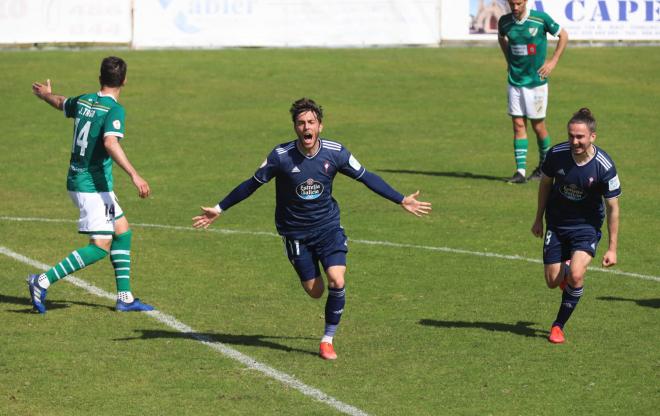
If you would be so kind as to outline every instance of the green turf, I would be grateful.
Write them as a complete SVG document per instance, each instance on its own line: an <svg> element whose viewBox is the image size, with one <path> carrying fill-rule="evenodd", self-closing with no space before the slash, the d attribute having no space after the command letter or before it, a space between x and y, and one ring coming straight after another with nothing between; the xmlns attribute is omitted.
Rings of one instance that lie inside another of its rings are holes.
<svg viewBox="0 0 660 416"><path fill-rule="evenodd" d="M544 340L561 298L559 291L544 289L541 264L457 253L364 244L364 240L478 251L540 259L540 241L530 234L536 206L536 184L510 186L500 180L514 172L510 122L506 114L505 67L499 49L495 48L324 50L117 51L129 64L128 84L120 97L128 112L124 150L154 190L149 200L140 200L126 175L115 166L116 191L130 222L188 227L200 204L211 205L252 173L275 145L292 139L288 106L300 96L311 96L326 108L324 136L344 143L362 163L405 194L421 189L421 198L434 203L433 215L419 220L340 174L334 188L350 243L346 312L336 339L339 361L326 363L315 356L323 325L323 301L306 298L276 236L134 227L134 293L217 342L221 342L371 415L474 415L655 414L659 405L660 282L593 271L588 272L584 297L567 328L568 343L555 347ZM0 359L0 414L89 415L339 414L335 410L240 364L144 315L112 313L112 302L61 282L50 289L46 316L32 315L23 278L33 268L0 254L0 317L2 321ZM622 185L618 270L659 277L660 239L658 153L660 48L643 48L569 48L551 78L548 127L554 143L565 139L565 122L578 107L590 106L599 121L598 143L615 159ZM30 83L51 78L55 92L69 96L95 90L99 60L112 51L0 52L1 133L0 138L0 216L75 220L78 214L64 192L72 125L30 94ZM87 242L76 234L75 223L0 220L0 245L43 263L52 264ZM226 213L213 228L273 233L274 185L269 184ZM75 275L109 292L115 292L110 262L104 261ZM536 144L530 140L529 166L537 164ZM608 243L606 234L597 253L600 259Z"/></svg>

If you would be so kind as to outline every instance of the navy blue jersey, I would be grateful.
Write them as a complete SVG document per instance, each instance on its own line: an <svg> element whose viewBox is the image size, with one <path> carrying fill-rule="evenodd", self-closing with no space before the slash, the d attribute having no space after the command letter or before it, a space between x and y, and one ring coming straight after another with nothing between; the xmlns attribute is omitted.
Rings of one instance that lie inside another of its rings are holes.
<svg viewBox="0 0 660 416"><path fill-rule="evenodd" d="M295 140L278 146L272 151L254 175L254 179L263 184L275 177L276 183L276 200L275 221L278 232L284 236L292 238L302 238L321 229L340 225L340 212L338 204L332 196L333 177L339 172L354 179L359 179L365 172L365 168L339 143L319 138L320 144L318 152L312 156L305 156L298 150Z"/></svg>
<svg viewBox="0 0 660 416"><path fill-rule="evenodd" d="M574 161L569 143L565 142L551 148L546 157L541 168L544 175L554 178L551 192L546 206L545 217L548 227L565 227L578 228L586 225L590 225L598 229L602 226L605 215L604 198L608 199L618 197L621 193L620 183L614 163L607 153L595 145L596 154L586 165L578 166Z"/></svg>

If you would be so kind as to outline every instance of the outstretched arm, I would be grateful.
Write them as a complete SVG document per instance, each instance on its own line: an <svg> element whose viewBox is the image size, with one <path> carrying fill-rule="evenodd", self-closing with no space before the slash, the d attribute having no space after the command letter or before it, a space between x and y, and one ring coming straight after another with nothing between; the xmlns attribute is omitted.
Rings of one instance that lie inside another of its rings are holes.
<svg viewBox="0 0 660 416"><path fill-rule="evenodd" d="M615 265L617 262L617 249L618 239L619 217L619 209L618 198L605 199L606 206L609 241L608 249L603 258L602 263L603 267L609 267Z"/></svg>
<svg viewBox="0 0 660 416"><path fill-rule="evenodd" d="M108 153L115 163L116 163L129 175L134 185L137 189L140 198L147 198L150 194L150 189L148 184L137 172L128 159L121 146L117 137L109 135L104 137L104 145Z"/></svg>
<svg viewBox="0 0 660 416"><path fill-rule="evenodd" d="M395 190L379 176L368 171L366 171L358 180L366 185L370 189L376 193L391 201L401 205L405 210L417 216L428 214L431 210L431 203L427 202L421 202L416 199L419 194L419 191L413 194L404 197L404 196Z"/></svg>
<svg viewBox="0 0 660 416"><path fill-rule="evenodd" d="M214 207L201 207L202 213L199 215L192 218L194 228L208 228L219 216L225 210L247 198L263 184L252 177L245 181L232 190L223 200Z"/></svg>
<svg viewBox="0 0 660 416"><path fill-rule="evenodd" d="M63 110L63 105L66 97L60 95L56 95L52 93L51 82L49 78L44 85L38 82L34 82L32 85L32 90L34 95L43 100L49 104L53 107L61 111Z"/></svg>

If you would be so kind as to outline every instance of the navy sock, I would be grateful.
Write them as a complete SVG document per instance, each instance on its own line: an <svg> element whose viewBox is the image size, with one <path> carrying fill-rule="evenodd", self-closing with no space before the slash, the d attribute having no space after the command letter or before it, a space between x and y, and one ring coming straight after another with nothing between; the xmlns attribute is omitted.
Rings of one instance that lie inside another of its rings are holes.
<svg viewBox="0 0 660 416"><path fill-rule="evenodd" d="M583 287L578 288L574 288L567 284L562 294L562 302L553 326L559 326L563 329L564 326L569 319L572 313L576 307L583 293Z"/></svg>
<svg viewBox="0 0 660 416"><path fill-rule="evenodd" d="M325 336L333 337L341 318L341 316L344 310L345 302L345 288L328 288L328 295L325 307Z"/></svg>

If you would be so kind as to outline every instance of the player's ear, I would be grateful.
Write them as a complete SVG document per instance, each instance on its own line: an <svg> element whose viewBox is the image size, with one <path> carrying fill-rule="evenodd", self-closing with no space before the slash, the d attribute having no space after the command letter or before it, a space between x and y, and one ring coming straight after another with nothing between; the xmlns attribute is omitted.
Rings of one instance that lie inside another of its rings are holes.
<svg viewBox="0 0 660 416"><path fill-rule="evenodd" d="M323 125L321 122L319 125L319 132L322 132L323 130Z"/></svg>

